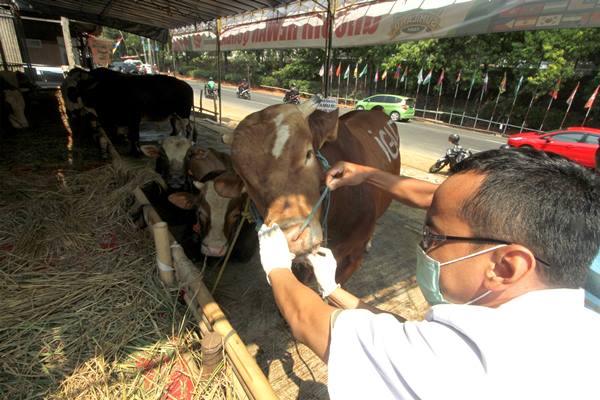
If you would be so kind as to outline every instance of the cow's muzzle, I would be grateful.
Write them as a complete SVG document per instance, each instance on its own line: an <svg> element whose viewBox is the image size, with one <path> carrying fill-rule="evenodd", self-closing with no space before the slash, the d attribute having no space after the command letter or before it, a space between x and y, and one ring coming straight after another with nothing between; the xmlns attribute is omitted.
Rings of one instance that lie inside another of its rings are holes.
<svg viewBox="0 0 600 400"><path fill-rule="evenodd" d="M221 257L225 255L227 249L227 245L221 245L217 246L207 245L203 243L202 242L201 248L201 252L205 255L211 257Z"/></svg>

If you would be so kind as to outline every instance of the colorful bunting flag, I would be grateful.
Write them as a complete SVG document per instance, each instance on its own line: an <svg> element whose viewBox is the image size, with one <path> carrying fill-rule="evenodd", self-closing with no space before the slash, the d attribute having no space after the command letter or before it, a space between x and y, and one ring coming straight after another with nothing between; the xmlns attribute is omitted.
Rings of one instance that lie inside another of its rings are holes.
<svg viewBox="0 0 600 400"><path fill-rule="evenodd" d="M580 84L580 82L578 82L576 86L572 92L571 94L566 101L570 107L574 99L575 95L579 88Z"/></svg>
<svg viewBox="0 0 600 400"><path fill-rule="evenodd" d="M507 75L505 71L503 78L500 83L499 89L499 93L501 94L505 92L506 90L507 79Z"/></svg>
<svg viewBox="0 0 600 400"><path fill-rule="evenodd" d="M350 70L350 65L349 63L344 73L343 78L343 79L347 79L349 78Z"/></svg>
<svg viewBox="0 0 600 400"><path fill-rule="evenodd" d="M561 82L561 78L559 78L553 89L549 92L549 95L555 100L557 100Z"/></svg>
<svg viewBox="0 0 600 400"><path fill-rule="evenodd" d="M422 84L424 84L424 85L429 83L432 77L432 70L431 68L427 75L423 80Z"/></svg>
<svg viewBox="0 0 600 400"><path fill-rule="evenodd" d="M599 84L595 89L593 93L588 100L585 105L584 108L588 109L592 108L593 104L594 103L598 93L600 86Z"/></svg>
<svg viewBox="0 0 600 400"><path fill-rule="evenodd" d="M368 68L368 64L366 64L360 73L358 77L361 78L367 74Z"/></svg>

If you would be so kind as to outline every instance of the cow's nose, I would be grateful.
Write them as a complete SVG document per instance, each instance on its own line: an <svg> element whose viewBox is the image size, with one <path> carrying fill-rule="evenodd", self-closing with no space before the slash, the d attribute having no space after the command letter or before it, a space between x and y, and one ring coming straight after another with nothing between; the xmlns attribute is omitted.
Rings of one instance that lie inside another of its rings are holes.
<svg viewBox="0 0 600 400"><path fill-rule="evenodd" d="M221 257L225 255L227 249L227 245L208 245L204 243L202 243L201 248L202 253L207 256L214 257Z"/></svg>

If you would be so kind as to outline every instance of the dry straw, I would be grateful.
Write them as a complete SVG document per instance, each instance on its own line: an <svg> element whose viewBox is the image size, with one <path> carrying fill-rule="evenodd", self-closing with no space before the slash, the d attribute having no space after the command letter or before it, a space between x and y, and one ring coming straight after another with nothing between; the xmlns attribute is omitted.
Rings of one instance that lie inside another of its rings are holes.
<svg viewBox="0 0 600 400"><path fill-rule="evenodd" d="M202 365L199 342L194 323L174 293L168 293L156 276L153 246L149 235L137 229L128 217L132 190L155 177L152 171L140 168L125 173L114 170L111 165L84 172L65 171L49 177L30 174L24 178L11 173L1 173L0 210L0 299L3 311L0 315L0 391L2 398L95 399L172 399L171 379L178 366L189 365L178 372L184 385L194 384L193 398L204 399L236 398L229 379L230 369L226 361L209 377L201 380L199 371Z"/></svg>

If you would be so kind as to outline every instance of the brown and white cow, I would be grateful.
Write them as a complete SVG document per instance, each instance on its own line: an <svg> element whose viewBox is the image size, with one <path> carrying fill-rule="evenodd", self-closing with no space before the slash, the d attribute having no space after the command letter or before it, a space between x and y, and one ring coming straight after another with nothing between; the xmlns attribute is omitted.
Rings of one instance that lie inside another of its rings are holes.
<svg viewBox="0 0 600 400"><path fill-rule="evenodd" d="M200 236L202 237L201 250L204 255L212 257L219 257L224 256L232 241L239 224L242 219L242 214L247 198L240 180L232 169L229 155L210 149L192 147L186 164L188 173L192 176L194 186L198 189L199 193L180 192L172 194L168 197L172 203L185 210L196 210ZM232 252L232 259L243 262L248 261L254 253L257 247L257 235L252 225L245 220Z"/></svg>
<svg viewBox="0 0 600 400"><path fill-rule="evenodd" d="M297 237L299 228L308 216L319 197L324 184L324 168L316 157L316 152L320 151L331 165L342 160L374 167L398 175L400 166L399 139L396 126L383 111L353 111L338 118L338 111L326 113L316 109L321 98L316 97L300 105L273 105L246 117L234 131L232 147L233 166L243 181L245 188L267 225L277 223L286 235L290 249L301 260L302 256L314 251L322 244L324 238L320 220L321 209L305 230ZM356 186L344 187L332 192L328 219L327 246L331 248L338 263L336 279L339 283L344 283L360 265L368 242L374 231L376 221L385 211L392 200L389 195L367 183Z"/></svg>

